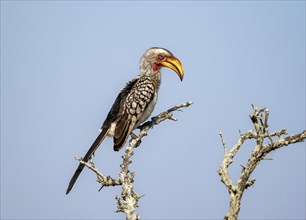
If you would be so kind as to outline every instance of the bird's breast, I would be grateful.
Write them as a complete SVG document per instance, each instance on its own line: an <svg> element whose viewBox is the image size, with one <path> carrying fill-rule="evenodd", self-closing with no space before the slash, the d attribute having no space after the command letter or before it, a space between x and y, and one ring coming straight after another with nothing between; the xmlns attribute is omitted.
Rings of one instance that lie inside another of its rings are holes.
<svg viewBox="0 0 306 220"><path fill-rule="evenodd" d="M153 99L148 103L140 118L139 119L139 120L136 126L135 125L135 129L137 127L148 119L152 113L154 109L157 102L158 95L157 91L155 91Z"/></svg>

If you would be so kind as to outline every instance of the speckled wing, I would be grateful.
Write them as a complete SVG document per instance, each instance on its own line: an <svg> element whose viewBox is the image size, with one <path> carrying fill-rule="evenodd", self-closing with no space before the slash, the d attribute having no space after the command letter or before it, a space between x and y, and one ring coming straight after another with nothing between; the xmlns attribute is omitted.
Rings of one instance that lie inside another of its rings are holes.
<svg viewBox="0 0 306 220"><path fill-rule="evenodd" d="M137 126L148 118L152 112L155 105L155 102L152 109L151 106L154 100L155 92L155 88L154 81L150 77L142 76L138 80L133 86L129 93L125 99L120 101L122 102L120 106L122 107L121 111L118 115L116 124L116 128L114 138L114 150L119 151L123 147L126 142L129 135L133 130Z"/></svg>
<svg viewBox="0 0 306 220"><path fill-rule="evenodd" d="M115 122L117 120L119 113L120 115L123 110L123 105L124 101L129 94L132 89L139 79L140 78L135 78L127 83L123 88L118 95L109 112L102 126L101 125L101 130L105 129L106 128L110 128L111 124Z"/></svg>

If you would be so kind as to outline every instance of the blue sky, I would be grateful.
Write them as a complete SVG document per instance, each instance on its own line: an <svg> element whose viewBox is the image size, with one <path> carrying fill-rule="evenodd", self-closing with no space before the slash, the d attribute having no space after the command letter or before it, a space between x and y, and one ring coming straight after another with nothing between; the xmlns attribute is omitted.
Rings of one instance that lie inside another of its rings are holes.
<svg viewBox="0 0 306 220"><path fill-rule="evenodd" d="M232 146L239 137L238 130L245 131L253 128L248 116L252 111L251 104L270 109L270 131L286 128L291 135L305 130L305 1L152 1L148 2L100 1L1 1L1 219L98 219L123 218L123 214L115 213L116 207L115 196L120 194L120 187L103 189L100 193L95 175L87 170L83 172L71 193L67 196L64 192L77 164L73 156L83 156L94 139L116 96L124 84L138 74L140 56L151 46L166 47L181 60L185 69L185 77L182 83L173 71L164 68L158 103L154 115L179 103L193 100L194 104L183 112L174 113L179 122L168 121L156 127L143 139L141 147L136 150L130 170L136 172L135 192L146 195L140 200L138 210L143 219L185 219L221 219L227 211L229 200L226 189L220 181L217 171L223 156L223 150L219 135L221 130L228 147ZM252 175L257 181L254 187L247 189L242 200L240 219L305 219L305 143L299 143L271 153L272 161L263 161ZM112 139L107 139L96 153L94 161L103 173L117 176L123 150L118 153L112 150ZM247 142L229 171L235 182L240 172L240 164L245 164L255 142Z"/></svg>

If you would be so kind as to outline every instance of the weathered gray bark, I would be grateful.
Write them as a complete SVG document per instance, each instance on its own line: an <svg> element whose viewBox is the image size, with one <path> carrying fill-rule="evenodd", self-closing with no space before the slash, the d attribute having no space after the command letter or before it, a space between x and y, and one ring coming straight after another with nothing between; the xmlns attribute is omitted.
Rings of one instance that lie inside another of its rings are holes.
<svg viewBox="0 0 306 220"><path fill-rule="evenodd" d="M141 144L141 139L148 134L148 132L153 126L158 124L165 120L169 119L175 121L178 119L173 118L173 111L190 106L193 102L188 102L175 106L167 111L161 113L157 116L153 118L139 127L140 131L138 135L132 135L128 145L123 156L122 155L123 161L121 165L120 164L121 169L118 180L109 176L104 176L95 166L92 160L86 163L80 158L75 158L87 167L97 174L97 181L102 184L102 187L122 185L121 197L116 196L117 204L117 212L122 212L126 214L126 220L133 220L140 219L140 215L135 211L138 206L138 202L141 197L134 190L134 179L135 173L129 171L129 165L131 162L131 158L134 153L134 149Z"/></svg>
<svg viewBox="0 0 306 220"><path fill-rule="evenodd" d="M237 142L228 153L222 134L220 132L220 136L224 150L224 158L218 172L221 178L221 180L227 188L230 198L230 203L228 212L224 219L227 220L234 220L238 219L238 215L240 210L241 200L245 189L254 184L256 180L254 179L250 179L250 176L262 159L263 160L267 160L266 155L272 151L298 142L303 142L306 137L306 130L298 134L285 137L282 135L287 135L287 131L284 129L270 133L269 130L268 120L269 116L269 110L265 108L260 110L253 106L254 112L249 116L254 126L254 130L251 130L243 134L241 133ZM228 174L228 168L231 164L236 154L247 139L256 139L256 144L246 165L243 164L239 179L235 185ZM269 138L269 144L263 144L265 139Z"/></svg>

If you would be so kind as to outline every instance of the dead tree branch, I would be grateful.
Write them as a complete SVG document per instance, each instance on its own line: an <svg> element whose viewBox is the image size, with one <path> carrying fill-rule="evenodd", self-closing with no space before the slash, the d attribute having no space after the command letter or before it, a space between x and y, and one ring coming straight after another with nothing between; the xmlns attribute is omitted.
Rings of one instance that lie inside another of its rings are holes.
<svg viewBox="0 0 306 220"><path fill-rule="evenodd" d="M220 134L221 141L224 149L224 158L218 170L218 173L221 179L228 191L230 198L230 204L228 214L223 218L226 220L234 220L238 219L238 215L240 210L241 200L245 189L255 184L256 179L250 179L250 176L262 159L263 160L267 160L266 155L272 151L292 144L305 141L306 135L306 130L298 134L285 137L282 136L287 134L286 128L284 129L270 133L268 121L269 117L269 111L267 108L259 109L252 105L254 112L249 116L252 122L255 130L250 130L243 134L240 131L240 136L236 144L227 153L225 142L221 133ZM231 164L236 154L247 139L252 139L256 140L256 144L246 164L242 166L240 177L235 185L228 174L228 168ZM264 145L265 138L269 143Z"/></svg>
<svg viewBox="0 0 306 220"><path fill-rule="evenodd" d="M158 124L168 119L170 120L177 121L173 116L173 112L186 107L190 106L193 102L188 102L181 104L177 105L161 113L155 117L138 127L141 131L136 135L132 134L128 145L123 156L122 155L123 161L120 166L121 170L119 174L119 178L117 179L104 175L97 169L92 161L86 163L80 158L75 158L78 160L88 168L97 174L97 181L102 184L101 188L109 186L116 186L121 185L122 188L121 197L116 196L117 204L117 212L122 212L126 214L126 220L133 220L140 219L140 215L135 211L138 206L138 202L140 197L134 190L134 179L135 173L129 170L129 164L132 164L131 158L134 153L134 149L141 144L141 139L148 134L148 132L153 126Z"/></svg>

